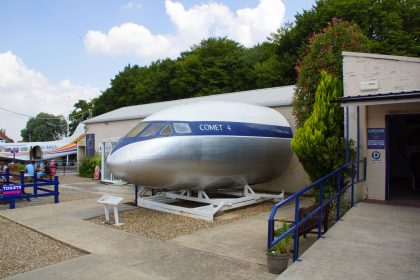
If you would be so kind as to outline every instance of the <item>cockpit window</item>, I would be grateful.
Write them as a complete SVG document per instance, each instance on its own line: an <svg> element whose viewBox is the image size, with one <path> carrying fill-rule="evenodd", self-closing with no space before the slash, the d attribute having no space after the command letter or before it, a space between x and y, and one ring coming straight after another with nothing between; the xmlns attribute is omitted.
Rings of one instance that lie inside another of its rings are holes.
<svg viewBox="0 0 420 280"><path fill-rule="evenodd" d="M181 134L187 134L191 133L191 129L189 125L186 123L173 123L174 129L176 133Z"/></svg>
<svg viewBox="0 0 420 280"><path fill-rule="evenodd" d="M127 134L127 137L134 137L140 133L145 129L148 124L149 123L141 123L138 125Z"/></svg>
<svg viewBox="0 0 420 280"><path fill-rule="evenodd" d="M141 137L145 137L154 135L159 131L162 129L165 124L163 123L153 123L145 130L143 132L140 136Z"/></svg>
<svg viewBox="0 0 420 280"><path fill-rule="evenodd" d="M161 132L160 134L164 136L171 135L173 131L172 132L172 128L170 124L167 124Z"/></svg>

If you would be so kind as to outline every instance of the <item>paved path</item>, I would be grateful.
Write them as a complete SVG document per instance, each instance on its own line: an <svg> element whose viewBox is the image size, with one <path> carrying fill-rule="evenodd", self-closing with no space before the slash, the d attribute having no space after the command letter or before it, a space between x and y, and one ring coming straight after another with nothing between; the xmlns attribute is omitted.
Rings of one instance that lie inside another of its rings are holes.
<svg viewBox="0 0 420 280"><path fill-rule="evenodd" d="M333 226L326 234L326 238L318 241L301 256L302 261L296 262L277 278L277 280L313 280L338 279L343 280L378 279L403 279L409 280L420 279L420 208L413 208L360 203L344 216L342 221Z"/></svg>
<svg viewBox="0 0 420 280"><path fill-rule="evenodd" d="M96 203L96 199L89 199L68 202L1 211L0 215L50 236L58 240L89 252L88 255L52 265L33 271L16 275L6 279L102 279L212 279L274 279L275 275L268 273L267 267L254 262L241 259L241 256L234 257L224 256L203 250L187 247L172 241L158 241L95 224L82 220L102 213L103 209Z"/></svg>

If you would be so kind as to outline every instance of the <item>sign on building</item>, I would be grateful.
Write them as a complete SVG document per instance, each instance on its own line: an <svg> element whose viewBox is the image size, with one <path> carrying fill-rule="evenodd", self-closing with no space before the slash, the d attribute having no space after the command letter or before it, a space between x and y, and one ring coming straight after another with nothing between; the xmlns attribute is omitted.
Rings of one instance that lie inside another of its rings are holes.
<svg viewBox="0 0 420 280"><path fill-rule="evenodd" d="M385 147L385 128L368 128L367 131L367 143L368 149L384 149Z"/></svg>
<svg viewBox="0 0 420 280"><path fill-rule="evenodd" d="M86 134L86 156L91 156L95 155L95 134Z"/></svg>

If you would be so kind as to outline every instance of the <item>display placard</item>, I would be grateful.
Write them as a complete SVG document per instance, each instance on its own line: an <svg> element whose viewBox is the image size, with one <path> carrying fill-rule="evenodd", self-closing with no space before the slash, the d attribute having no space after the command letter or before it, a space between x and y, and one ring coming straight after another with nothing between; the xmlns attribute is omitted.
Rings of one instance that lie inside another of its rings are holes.
<svg viewBox="0 0 420 280"><path fill-rule="evenodd" d="M368 128L367 131L367 143L368 149L384 149L385 147L385 128Z"/></svg>
<svg viewBox="0 0 420 280"><path fill-rule="evenodd" d="M86 134L86 156L94 156L95 154L95 134Z"/></svg>
<svg viewBox="0 0 420 280"><path fill-rule="evenodd" d="M118 205L123 199L123 197L120 197L108 195L104 195L96 202L111 205Z"/></svg>

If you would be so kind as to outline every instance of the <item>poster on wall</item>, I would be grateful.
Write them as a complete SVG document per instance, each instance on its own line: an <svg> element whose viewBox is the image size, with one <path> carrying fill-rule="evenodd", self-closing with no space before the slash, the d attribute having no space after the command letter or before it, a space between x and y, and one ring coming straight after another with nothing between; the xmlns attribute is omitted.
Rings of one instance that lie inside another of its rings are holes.
<svg viewBox="0 0 420 280"><path fill-rule="evenodd" d="M86 134L86 156L91 156L95 155L95 134Z"/></svg>
<svg viewBox="0 0 420 280"><path fill-rule="evenodd" d="M368 128L367 131L367 143L368 149L384 149L385 147L385 128Z"/></svg>

